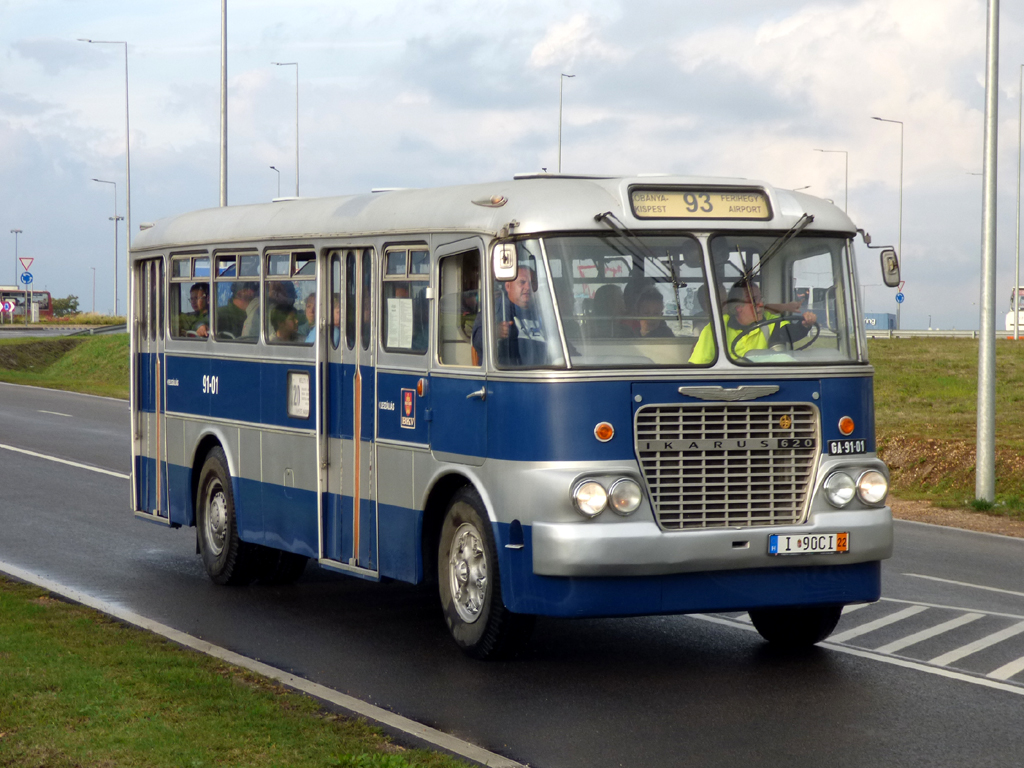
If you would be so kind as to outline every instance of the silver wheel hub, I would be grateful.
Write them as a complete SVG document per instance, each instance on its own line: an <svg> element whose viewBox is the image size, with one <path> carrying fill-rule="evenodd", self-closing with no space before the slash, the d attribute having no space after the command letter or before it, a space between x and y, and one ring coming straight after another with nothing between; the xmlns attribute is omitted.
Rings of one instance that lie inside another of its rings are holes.
<svg viewBox="0 0 1024 768"><path fill-rule="evenodd" d="M450 548L448 569L451 593L454 605L459 616L466 623L473 623L480 617L485 602L488 579L488 568L484 541L477 528L469 523L463 523L456 531Z"/></svg>
<svg viewBox="0 0 1024 768"><path fill-rule="evenodd" d="M227 502L225 495L219 484L215 484L210 489L207 501L206 528L206 537L213 554L219 556L223 550L226 542L228 521Z"/></svg>

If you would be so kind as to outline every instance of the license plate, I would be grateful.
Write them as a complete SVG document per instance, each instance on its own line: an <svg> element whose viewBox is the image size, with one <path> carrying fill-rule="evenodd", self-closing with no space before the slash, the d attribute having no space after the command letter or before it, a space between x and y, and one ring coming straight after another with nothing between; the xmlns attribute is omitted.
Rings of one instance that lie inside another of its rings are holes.
<svg viewBox="0 0 1024 768"><path fill-rule="evenodd" d="M844 532L801 535L769 535L769 555L779 555L824 554L844 553L849 551L849 532Z"/></svg>
<svg viewBox="0 0 1024 768"><path fill-rule="evenodd" d="M857 439L853 440L832 440L828 441L829 454L834 455L841 455L862 454L866 452L866 440L862 439Z"/></svg>

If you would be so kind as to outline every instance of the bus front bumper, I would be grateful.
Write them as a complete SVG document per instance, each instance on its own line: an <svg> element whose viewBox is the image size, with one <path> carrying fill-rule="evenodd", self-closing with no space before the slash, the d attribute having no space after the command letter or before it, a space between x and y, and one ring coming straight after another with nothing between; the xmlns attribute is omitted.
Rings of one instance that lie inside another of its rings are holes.
<svg viewBox="0 0 1024 768"><path fill-rule="evenodd" d="M534 522L530 527L533 573L539 576L587 577L638 576L802 566L832 566L880 561L891 556L893 544L892 512L889 508L812 512L806 522L800 525L664 531L652 520L620 521L608 526L587 521L564 523ZM803 535L849 533L849 549L844 554L769 555L769 535Z"/></svg>

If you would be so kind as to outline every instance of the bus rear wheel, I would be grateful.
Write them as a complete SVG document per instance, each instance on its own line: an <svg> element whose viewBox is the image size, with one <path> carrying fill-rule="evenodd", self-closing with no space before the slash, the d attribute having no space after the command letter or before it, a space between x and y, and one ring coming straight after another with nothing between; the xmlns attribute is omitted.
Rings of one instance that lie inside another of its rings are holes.
<svg viewBox="0 0 1024 768"><path fill-rule="evenodd" d="M496 546L483 503L475 490L467 487L459 490L450 503L441 531L438 555L438 588L445 621L454 640L465 653L474 658L485 660L507 658L516 654L528 639L534 623L534 616L513 613L506 608L502 600Z"/></svg>
<svg viewBox="0 0 1024 768"><path fill-rule="evenodd" d="M248 584L253 580L257 554L256 546L242 541L238 535L232 486L225 455L220 447L215 447L208 454L200 474L196 502L199 550L208 575L215 583L223 585L237 585Z"/></svg>
<svg viewBox="0 0 1024 768"><path fill-rule="evenodd" d="M749 610L749 616L754 626L764 639L774 646L785 649L794 649L807 648L827 638L835 628L842 614L842 606L814 606L810 607L789 607Z"/></svg>

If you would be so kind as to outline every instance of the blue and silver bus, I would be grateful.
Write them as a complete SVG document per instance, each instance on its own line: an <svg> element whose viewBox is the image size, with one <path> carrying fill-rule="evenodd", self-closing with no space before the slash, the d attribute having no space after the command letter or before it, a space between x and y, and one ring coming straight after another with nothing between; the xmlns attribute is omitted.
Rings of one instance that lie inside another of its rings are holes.
<svg viewBox="0 0 1024 768"><path fill-rule="evenodd" d="M593 617L745 611L770 643L807 646L828 637L845 605L879 599L881 562L893 549L887 468L876 454L872 383L854 257L855 224L829 201L747 180L688 177L576 177L536 174L488 184L375 193L202 210L143 226L132 247L132 338L133 498L136 517L174 528L194 525L205 570L217 584L296 581L308 564L366 579L435 583L444 617L457 644L474 658L506 657L522 645L536 616ZM896 254L882 251L883 279L899 282Z"/></svg>

